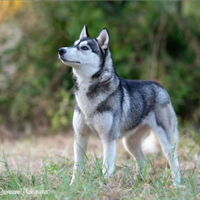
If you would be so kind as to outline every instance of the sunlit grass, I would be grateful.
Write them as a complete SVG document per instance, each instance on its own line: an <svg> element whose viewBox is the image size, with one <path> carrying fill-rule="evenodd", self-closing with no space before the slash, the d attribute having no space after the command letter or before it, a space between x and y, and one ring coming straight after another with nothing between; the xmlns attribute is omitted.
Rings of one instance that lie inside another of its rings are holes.
<svg viewBox="0 0 200 200"><path fill-rule="evenodd" d="M154 163L162 158L160 154L155 157L150 157L148 160L148 164L146 170L145 175L142 175L137 168L137 163L132 160L125 161L120 164L116 165L116 169L114 174L109 179L105 180L101 170L102 168L102 160L92 155L88 155L88 158L85 164L85 169L83 173L78 173L76 176L76 182L70 187L70 180L72 175L73 161L64 157L62 157L55 163L53 156L45 156L43 163L43 169L40 171L36 171L32 172L28 167L20 167L16 170L11 170L7 161L6 153L4 153L2 161L4 164L6 170L1 172L0 179L0 186L5 194L0 196L0 199L79 199L177 199L191 199L200 198L200 184L198 176L200 166L195 166L195 168L191 170L184 170L182 173L182 185L179 187L173 187L173 180L170 169L164 164L162 166ZM8 194L8 191L20 191L20 194ZM37 191L44 194L36 194ZM190 156L188 158L190 161Z"/></svg>

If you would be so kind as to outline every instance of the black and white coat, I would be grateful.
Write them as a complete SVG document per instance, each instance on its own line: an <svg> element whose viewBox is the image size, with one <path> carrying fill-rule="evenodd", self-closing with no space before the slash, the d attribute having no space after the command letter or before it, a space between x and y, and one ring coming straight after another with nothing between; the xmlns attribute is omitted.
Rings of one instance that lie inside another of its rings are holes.
<svg viewBox="0 0 200 200"><path fill-rule="evenodd" d="M72 182L75 180L75 174L78 169L82 170L84 166L84 159L88 141L90 134L95 134L101 139L103 146L103 172L106 176L110 174L114 171L114 166L116 155L117 144L118 138L122 137L122 139L125 149L138 160L143 168L145 164L145 157L143 151L149 145L153 146L150 139L152 135L157 138L168 161L175 174L175 183L181 183L181 176L179 170L179 165L176 151L171 152L175 147L178 141L177 119L168 94L166 90L158 83L149 81L137 81L124 79L118 76L114 67L113 62L109 48L109 35L107 29L103 29L97 38L90 38L86 26L84 26L79 39L75 42L73 47L64 47L59 50L59 57L63 63L73 67L73 79L75 87L75 94L76 104L74 112L73 123L75 139L74 142L74 154L75 158L74 171ZM143 140L150 131L153 133L143 142Z"/></svg>

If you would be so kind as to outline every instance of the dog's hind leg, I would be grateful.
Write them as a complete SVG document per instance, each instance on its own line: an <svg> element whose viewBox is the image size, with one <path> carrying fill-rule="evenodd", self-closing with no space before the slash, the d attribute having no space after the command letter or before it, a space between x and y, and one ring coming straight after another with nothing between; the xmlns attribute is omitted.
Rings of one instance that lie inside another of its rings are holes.
<svg viewBox="0 0 200 200"><path fill-rule="evenodd" d="M149 130L149 128L148 126L144 126L140 128L136 131L136 132L123 138L122 141L125 148L133 157L135 157L138 163L141 167L143 170L146 163L146 160L142 150L142 141L145 135L148 134Z"/></svg>
<svg viewBox="0 0 200 200"><path fill-rule="evenodd" d="M174 173L175 177L175 184L180 184L181 182L181 177L178 159L176 151L176 147L178 142L178 136L177 121L176 116L170 104L164 108L160 108L159 110L160 111L155 113L155 120L150 124L160 143L163 152L170 165L170 166Z"/></svg>

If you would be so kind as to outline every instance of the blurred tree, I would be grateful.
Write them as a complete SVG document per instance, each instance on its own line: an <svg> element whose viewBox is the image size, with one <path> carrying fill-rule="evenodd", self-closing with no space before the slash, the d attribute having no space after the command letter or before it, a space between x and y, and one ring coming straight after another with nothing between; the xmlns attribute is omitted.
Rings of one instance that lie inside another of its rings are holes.
<svg viewBox="0 0 200 200"><path fill-rule="evenodd" d="M0 6L1 10L0 17L0 23L7 21L8 19L14 15L17 11L18 10L22 7L23 2L21 1L0 1Z"/></svg>
<svg viewBox="0 0 200 200"><path fill-rule="evenodd" d="M101 2L97 1L83 2L59 2L27 2L23 4L23 9L19 9L15 16L10 19L7 23L14 23L21 31L23 36L18 45L2 52L0 56L0 65L1 69L0 74L5 74L5 68L13 59L17 67L13 76L6 76L5 87L0 88L0 122L9 125L23 127L29 123L32 127L49 126L55 130L70 127L74 104L71 68L65 66L57 59L57 50L63 46L73 46L72 42L77 39L84 24L88 25L91 37L97 37L102 28L107 27L110 33L111 42L110 46L117 71L121 77L132 79L141 79L156 80L165 86L169 92L175 109L179 116L182 123L187 120L193 121L198 126L200 119L200 109L199 105L200 101L199 91L200 65L200 28L198 25L199 13L197 8L199 3L194 4L186 2L149 2L107 1ZM9 60L5 63L3 59L10 54Z"/></svg>
<svg viewBox="0 0 200 200"><path fill-rule="evenodd" d="M177 1L177 12L180 16L181 15L182 7L182 1Z"/></svg>

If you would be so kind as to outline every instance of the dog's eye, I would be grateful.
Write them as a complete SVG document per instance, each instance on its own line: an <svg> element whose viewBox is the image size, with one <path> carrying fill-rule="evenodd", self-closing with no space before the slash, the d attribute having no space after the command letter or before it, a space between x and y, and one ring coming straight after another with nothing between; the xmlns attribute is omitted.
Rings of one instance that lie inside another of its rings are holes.
<svg viewBox="0 0 200 200"><path fill-rule="evenodd" d="M82 46L81 49L84 50L88 50L90 49L86 46Z"/></svg>

